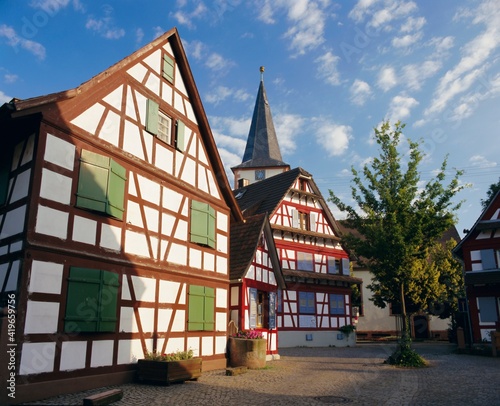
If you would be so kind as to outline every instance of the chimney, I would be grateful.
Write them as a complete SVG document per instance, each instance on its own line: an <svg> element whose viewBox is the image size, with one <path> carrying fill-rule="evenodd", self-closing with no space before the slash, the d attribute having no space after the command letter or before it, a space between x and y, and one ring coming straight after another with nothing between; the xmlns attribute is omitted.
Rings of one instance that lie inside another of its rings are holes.
<svg viewBox="0 0 500 406"><path fill-rule="evenodd" d="M242 178L238 180L238 188L240 188L245 187L249 185L249 180L244 178Z"/></svg>

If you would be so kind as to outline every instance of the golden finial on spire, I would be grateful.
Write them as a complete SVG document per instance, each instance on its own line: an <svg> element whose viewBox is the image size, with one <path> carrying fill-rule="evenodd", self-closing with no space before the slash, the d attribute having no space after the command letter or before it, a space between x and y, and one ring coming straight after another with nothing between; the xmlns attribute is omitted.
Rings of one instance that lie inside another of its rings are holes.
<svg viewBox="0 0 500 406"><path fill-rule="evenodd" d="M263 75L265 68L264 66L260 66L261 80L262 82L263 80Z"/></svg>

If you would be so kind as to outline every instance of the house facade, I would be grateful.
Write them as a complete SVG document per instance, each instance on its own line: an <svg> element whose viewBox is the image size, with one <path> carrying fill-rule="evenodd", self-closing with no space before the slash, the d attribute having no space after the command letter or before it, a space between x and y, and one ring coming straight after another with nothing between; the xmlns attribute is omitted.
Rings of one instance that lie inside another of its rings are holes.
<svg viewBox="0 0 500 406"><path fill-rule="evenodd" d="M242 330L256 330L262 333L267 342L267 360L279 359L278 346L278 338L277 307L278 289L284 290L285 284L269 220L266 214L261 214L248 217L244 222L235 223L231 224L231 236L230 259L231 263L230 278L230 324L235 332Z"/></svg>
<svg viewBox="0 0 500 406"><path fill-rule="evenodd" d="M231 168L235 176L235 188L233 192L246 220L256 215L264 215L268 217L284 281L284 288L278 285L275 314L278 337L278 347L308 346L351 345L355 342L353 334L348 341L338 329L353 322L351 296L353 284L358 284L362 281L351 276L348 254L340 244L340 234L337 224L311 175L301 168L290 169L289 165L283 162L263 79L263 68L261 67L261 78L244 155L241 164Z"/></svg>
<svg viewBox="0 0 500 406"><path fill-rule="evenodd" d="M0 176L0 280L2 308L15 315L15 329L3 318L1 337L3 348L14 338L15 352L8 358L15 363L16 397L3 398L12 403L133 380L136 361L150 351L166 353L190 349L203 358L203 370L224 368L228 319L230 222L243 219L231 191L178 34L175 28L75 89L55 94L24 100L15 99L0 108L0 124L4 132ZM10 373L2 359L1 377L7 379Z"/></svg>
<svg viewBox="0 0 500 406"><path fill-rule="evenodd" d="M500 192L495 195L490 203L483 211L467 234L454 249L454 254L463 264L467 304L472 332L465 332L471 335L473 342L491 341L490 332L498 327L500 320Z"/></svg>

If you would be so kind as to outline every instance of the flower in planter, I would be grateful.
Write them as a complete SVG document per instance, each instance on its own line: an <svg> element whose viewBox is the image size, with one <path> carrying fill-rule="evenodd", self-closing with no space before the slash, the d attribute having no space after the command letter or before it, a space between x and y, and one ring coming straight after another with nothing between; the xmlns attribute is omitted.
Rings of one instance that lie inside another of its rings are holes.
<svg viewBox="0 0 500 406"><path fill-rule="evenodd" d="M254 329L250 329L252 330L241 330L236 333L232 337L236 338L245 339L263 339L264 337L262 332Z"/></svg>
<svg viewBox="0 0 500 406"><path fill-rule="evenodd" d="M161 353L155 351L146 353L145 360L162 361L176 361L192 359L194 355L193 349L190 349L186 351L179 351L179 350L174 353L165 353L161 354Z"/></svg>

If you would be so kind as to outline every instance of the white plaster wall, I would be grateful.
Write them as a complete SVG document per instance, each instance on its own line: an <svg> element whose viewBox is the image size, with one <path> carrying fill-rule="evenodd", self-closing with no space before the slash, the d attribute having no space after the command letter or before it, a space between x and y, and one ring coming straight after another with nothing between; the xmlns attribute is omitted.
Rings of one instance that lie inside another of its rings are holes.
<svg viewBox="0 0 500 406"><path fill-rule="evenodd" d="M206 337L202 337L201 340L202 351L201 354L203 356L209 356L214 355L214 339L211 335Z"/></svg>
<svg viewBox="0 0 500 406"><path fill-rule="evenodd" d="M231 293L230 298L231 306L237 306L239 301L239 289L237 286L233 286L232 288L231 286Z"/></svg>
<svg viewBox="0 0 500 406"><path fill-rule="evenodd" d="M28 194L30 182L31 170L27 169L21 173L16 176L15 185L14 183L11 196L9 202L13 203L27 196Z"/></svg>
<svg viewBox="0 0 500 406"><path fill-rule="evenodd" d="M150 257L146 236L144 234L127 230L125 237L125 253L132 254L146 257Z"/></svg>
<svg viewBox="0 0 500 406"><path fill-rule="evenodd" d="M50 162L66 169L73 170L74 166L75 149L74 145L50 134L47 135L46 147L44 157L45 161ZM98 118L100 119L100 114Z"/></svg>
<svg viewBox="0 0 500 406"><path fill-rule="evenodd" d="M163 207L172 211L175 213L179 213L181 210L181 205L183 201L184 197L183 195L173 190L163 187Z"/></svg>
<svg viewBox="0 0 500 406"><path fill-rule="evenodd" d="M87 342L82 341L80 342L63 342L61 349L61 359L59 368L61 371L81 369L85 368Z"/></svg>
<svg viewBox="0 0 500 406"><path fill-rule="evenodd" d="M57 332L57 326L59 315L59 303L33 301L29 300L27 304L25 326L24 334L49 333L53 333Z"/></svg>
<svg viewBox="0 0 500 406"><path fill-rule="evenodd" d="M101 235L100 246L114 251L121 251L121 229L118 227L103 223L101 227Z"/></svg>
<svg viewBox="0 0 500 406"><path fill-rule="evenodd" d="M216 295L216 303L215 301L216 307L225 308L227 307L227 292L229 292L225 289L219 288L217 288L215 293Z"/></svg>
<svg viewBox="0 0 500 406"><path fill-rule="evenodd" d="M42 171L41 187L40 194L41 197L67 205L70 203L71 194L72 180L70 177L65 176L44 168Z"/></svg>
<svg viewBox="0 0 500 406"><path fill-rule="evenodd" d="M32 264L28 290L30 293L35 292L44 293L59 294L61 293L61 289L63 270L63 264L52 263L50 262L45 262L34 260Z"/></svg>
<svg viewBox="0 0 500 406"><path fill-rule="evenodd" d="M228 272L227 257L217 256L217 262L216 267L217 273L224 274L226 275Z"/></svg>
<svg viewBox="0 0 500 406"><path fill-rule="evenodd" d="M175 314L175 318L172 327L172 331L179 332L184 332L185 330L185 326L186 320L185 315L186 317L186 312L182 310L177 310Z"/></svg>
<svg viewBox="0 0 500 406"><path fill-rule="evenodd" d="M47 372L52 372L54 368L55 348L56 342L45 342L43 343L24 343L22 346L20 366L19 371L19 375L24 375L37 374Z"/></svg>
<svg viewBox="0 0 500 406"><path fill-rule="evenodd" d="M97 222L80 216L75 216L74 219L73 234L72 239L75 241L92 245L96 245L96 238Z"/></svg>
<svg viewBox="0 0 500 406"><path fill-rule="evenodd" d="M190 348L193 352L193 356L197 358L200 354L199 349L200 351L200 338L198 337L189 337L187 340L187 347L188 351Z"/></svg>
<svg viewBox="0 0 500 406"><path fill-rule="evenodd" d="M138 359L144 358L144 354L142 348L141 339L132 339L130 340L120 340L118 346L118 356L117 363L120 364L132 363L136 363ZM152 348L152 339L146 339L146 347L150 349Z"/></svg>
<svg viewBox="0 0 500 406"><path fill-rule="evenodd" d="M202 252L199 250L194 248L190 248L189 251L189 266L193 268L197 268L200 269L202 265Z"/></svg>
<svg viewBox="0 0 500 406"><path fill-rule="evenodd" d="M215 330L218 331L226 331L228 322L227 319L227 313L225 312L216 312L215 319Z"/></svg>
<svg viewBox="0 0 500 406"><path fill-rule="evenodd" d="M182 265L187 265L187 247L184 245L177 244L172 242L171 247L167 260L174 263Z"/></svg>
<svg viewBox="0 0 500 406"><path fill-rule="evenodd" d="M174 282L170 281L160 280L159 293L159 303L176 303L176 299L179 291L180 286L180 282ZM180 300L184 302L184 298L182 296Z"/></svg>
<svg viewBox="0 0 500 406"><path fill-rule="evenodd" d="M108 366L112 365L113 359L113 352L114 342L111 340L101 340L97 341L92 341L92 353L90 366L93 367Z"/></svg>
<svg viewBox="0 0 500 406"><path fill-rule="evenodd" d="M96 134L96 130L105 108L102 104L96 103L74 119L70 122L73 124L92 134Z"/></svg>
<svg viewBox="0 0 500 406"><path fill-rule="evenodd" d="M119 145L120 124L121 120L120 116L116 113L109 110L103 125L98 134L99 138L112 144L113 145L118 147Z"/></svg>
<svg viewBox="0 0 500 406"><path fill-rule="evenodd" d="M176 338L169 338L167 344L165 353L172 353L178 351L183 351L184 349L184 339L180 337Z"/></svg>
<svg viewBox="0 0 500 406"><path fill-rule="evenodd" d="M206 271L215 271L215 257L212 253L206 252L205 251L203 255L204 259L204 265L203 269Z"/></svg>
<svg viewBox="0 0 500 406"><path fill-rule="evenodd" d="M68 222L68 218L69 214L66 212L64 212L43 206L39 206L36 221L35 231L38 233L53 236L62 239L67 239Z"/></svg>
<svg viewBox="0 0 500 406"><path fill-rule="evenodd" d="M148 308L140 307L138 309L141 325L143 332L147 333L155 331L154 330L154 311L156 311L152 308Z"/></svg>
<svg viewBox="0 0 500 406"><path fill-rule="evenodd" d="M159 309L158 312L158 331L161 332L168 332L169 324L173 313L173 309Z"/></svg>
<svg viewBox="0 0 500 406"><path fill-rule="evenodd" d="M302 330L300 331L280 331L278 344L279 348L300 347L298 346L309 347L327 347L331 346L338 347L345 347L349 346L352 347L356 345L356 340L355 333L350 334L348 338L342 334L342 339L338 336L339 332L335 331ZM312 335L312 341L305 340L308 334Z"/></svg>
<svg viewBox="0 0 500 406"><path fill-rule="evenodd" d="M5 238L21 233L24 229L24 223L26 212L26 206L24 205L9 211L4 214L4 222L0 232L0 238Z"/></svg>
<svg viewBox="0 0 500 406"><path fill-rule="evenodd" d="M155 302L156 284L156 280L152 278L141 277L133 275L131 277L132 279L133 287L136 299L138 301Z"/></svg>
<svg viewBox="0 0 500 406"><path fill-rule="evenodd" d="M119 328L120 332L138 332L138 327L136 321L134 312L132 307L128 307L122 306L120 312L120 317Z"/></svg>

